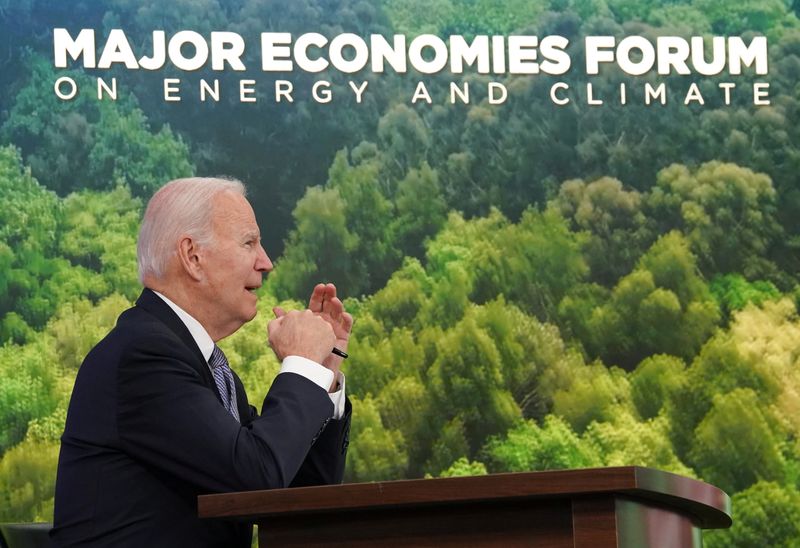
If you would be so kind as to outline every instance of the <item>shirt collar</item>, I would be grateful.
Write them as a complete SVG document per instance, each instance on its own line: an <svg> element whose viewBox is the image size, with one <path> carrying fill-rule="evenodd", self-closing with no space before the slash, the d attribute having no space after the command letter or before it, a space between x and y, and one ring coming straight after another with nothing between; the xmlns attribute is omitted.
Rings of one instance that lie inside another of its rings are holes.
<svg viewBox="0 0 800 548"><path fill-rule="evenodd" d="M159 292L152 290L159 297L173 310L189 331L191 335L201 352L205 360L208 361L213 351L215 344L207 332L197 320L164 295Z"/></svg>

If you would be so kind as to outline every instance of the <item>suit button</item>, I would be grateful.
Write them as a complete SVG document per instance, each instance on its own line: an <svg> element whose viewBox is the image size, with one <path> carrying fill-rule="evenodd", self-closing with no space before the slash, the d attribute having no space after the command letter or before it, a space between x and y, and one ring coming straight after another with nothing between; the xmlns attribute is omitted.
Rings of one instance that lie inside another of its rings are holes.
<svg viewBox="0 0 800 548"><path fill-rule="evenodd" d="M311 442L312 446L317 440L323 432L330 420L330 418L326 418L321 427L317 433L313 438Z"/></svg>
<svg viewBox="0 0 800 548"><path fill-rule="evenodd" d="M343 440L341 452L343 454L345 454L349 446L349 438L350 426L348 425L343 435Z"/></svg>

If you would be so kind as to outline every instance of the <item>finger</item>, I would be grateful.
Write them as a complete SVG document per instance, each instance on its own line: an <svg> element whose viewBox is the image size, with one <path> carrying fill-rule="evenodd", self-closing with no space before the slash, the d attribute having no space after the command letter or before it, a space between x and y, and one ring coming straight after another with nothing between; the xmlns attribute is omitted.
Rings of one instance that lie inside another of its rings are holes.
<svg viewBox="0 0 800 548"><path fill-rule="evenodd" d="M279 327L280 323L279 319L269 321L267 326L268 332L268 338L271 339L273 334Z"/></svg>
<svg viewBox="0 0 800 548"><path fill-rule="evenodd" d="M286 315L286 313L281 307L277 306L276 306L272 309L275 316L277 318L281 318Z"/></svg>
<svg viewBox="0 0 800 548"><path fill-rule="evenodd" d="M353 325L353 316L345 311L342 315L342 326L346 332L350 333Z"/></svg>
<svg viewBox="0 0 800 548"><path fill-rule="evenodd" d="M338 323L341 322L343 311L344 313L344 308L343 304L340 299L335 297L329 301L327 308L327 312L330 317L333 321Z"/></svg>
<svg viewBox="0 0 800 548"><path fill-rule="evenodd" d="M332 299L337 297L337 291L336 287L333 283L329 283L325 285L326 296L326 300L328 299Z"/></svg>
<svg viewBox="0 0 800 548"><path fill-rule="evenodd" d="M308 309L314 312L322 312L326 293L326 285L321 283L315 286L310 297L309 302Z"/></svg>
<svg viewBox="0 0 800 548"><path fill-rule="evenodd" d="M325 295L325 300L322 311L330 315L331 311L330 304L332 300L337 298L337 293L335 285L331 283L325 285L324 289Z"/></svg>

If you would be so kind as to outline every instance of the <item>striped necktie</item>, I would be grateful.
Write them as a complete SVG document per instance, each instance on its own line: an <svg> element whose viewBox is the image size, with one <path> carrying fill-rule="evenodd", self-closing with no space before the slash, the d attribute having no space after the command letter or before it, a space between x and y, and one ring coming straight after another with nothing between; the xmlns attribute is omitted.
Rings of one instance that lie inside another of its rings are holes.
<svg viewBox="0 0 800 548"><path fill-rule="evenodd" d="M238 422L240 420L236 402L236 392L232 373L227 360L221 349L215 345L209 361L213 377L224 407Z"/></svg>

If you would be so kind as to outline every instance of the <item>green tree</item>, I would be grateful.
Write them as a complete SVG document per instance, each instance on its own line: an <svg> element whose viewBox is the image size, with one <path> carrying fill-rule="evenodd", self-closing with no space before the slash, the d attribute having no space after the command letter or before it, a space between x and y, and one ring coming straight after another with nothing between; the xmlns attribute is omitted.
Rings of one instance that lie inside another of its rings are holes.
<svg viewBox="0 0 800 548"><path fill-rule="evenodd" d="M750 365L754 377L761 380L760 386L756 383L749 387L757 391L765 407L774 401L773 411L777 412L781 422L791 430L786 441L796 439L800 433L800 417L797 411L800 407L800 377L798 366L800 362L800 319L798 319L797 306L791 299L785 298L779 301L768 301L759 306L751 305L736 314L730 328L731 337L736 343L737 350Z"/></svg>
<svg viewBox="0 0 800 548"><path fill-rule="evenodd" d="M600 357L604 362L620 365L630 370L646 356L659 353L673 354L688 359L692 357L711 334L719 320L719 310L702 278L697 273L695 256L689 251L688 242L679 234L674 232L660 238L640 259L636 269L619 281L612 291L608 302L590 309L588 316L576 316L575 311L590 308L580 304L574 295L568 309L562 306L562 312L575 321L582 323L573 331L589 337L583 341L590 355Z"/></svg>
<svg viewBox="0 0 800 548"><path fill-rule="evenodd" d="M510 301L542 320L555 319L557 306L570 287L582 280L587 273L587 267L580 251L582 240L578 235L569 231L563 218L552 210L540 213L530 209L525 211L519 223L494 232L482 235L473 249L474 286L473 297L477 302L484 302L502 294Z"/></svg>
<svg viewBox="0 0 800 548"><path fill-rule="evenodd" d="M800 539L800 494L795 487L781 485L775 482L759 481L747 489L732 496L733 526L729 529L704 532L704 543L710 548L746 548L754 546L766 546L786 548L795 547Z"/></svg>
<svg viewBox="0 0 800 548"><path fill-rule="evenodd" d="M354 414L351 432L351 443L348 455L346 473L347 481L370 481L394 479L402 477L408 465L408 458L403 437L399 431L386 429L382 424L378 408L374 400L370 396L362 400L353 397L353 406L358 409L358 413Z"/></svg>
<svg viewBox="0 0 800 548"><path fill-rule="evenodd" d="M146 117L137 107L127 112L121 111L110 103L101 102L99 107L100 115L98 123L94 128L94 145L88 155L88 185L97 188L111 188L120 184L128 185L136 196L148 197L169 180L194 175L194 168L190 161L188 147L166 124L157 132L152 132Z"/></svg>
<svg viewBox="0 0 800 548"><path fill-rule="evenodd" d="M665 5L657 6L650 10L647 21L653 25L665 29L675 29L675 34L682 36L697 36L699 35L708 36L712 35L711 23L704 12L695 5L688 3L670 3Z"/></svg>
<svg viewBox="0 0 800 548"><path fill-rule="evenodd" d="M8 111L8 115L0 129L0 135L5 142L13 142L19 147L34 176L50 189L63 194L87 181L75 181L76 174L86 174L89 153L94 143L92 127L99 120L99 113L90 91L93 87L91 80L84 74L72 71L66 74L74 80L80 91L73 101L61 101L52 93L52 84L59 77L44 57L33 55L27 57L29 74L25 85L18 90Z"/></svg>
<svg viewBox="0 0 800 548"><path fill-rule="evenodd" d="M518 472L600 466L602 462L597 449L592 443L584 440L575 433L564 419L556 415L548 415L541 426L534 421L528 420L519 423L502 436L490 438L482 450L490 472Z"/></svg>
<svg viewBox="0 0 800 548"><path fill-rule="evenodd" d="M675 453L668 435L669 424L665 416L640 422L628 410L620 407L610 420L603 422L593 422L586 431L584 439L598 449L598 453L602 456L603 464L607 466L644 466L656 468L691 477L695 475L691 469L681 462Z"/></svg>
<svg viewBox="0 0 800 548"><path fill-rule="evenodd" d="M768 424L780 424L784 443L794 438L800 430L796 409L800 404L800 379L796 373L800 328L794 303L789 298L777 302L768 301L759 307L751 305L734 315L729 329L716 335L706 344L687 370L685 375L676 388L670 392L665 407L671 422L671 434L677 453L690 462L688 454L697 437L696 429L708 414L716 397L729 394L738 389L747 389L757 397L759 403L754 413L763 413Z"/></svg>
<svg viewBox="0 0 800 548"><path fill-rule="evenodd" d="M411 169L421 165L426 156L429 145L429 133L421 117L409 107L403 104L398 104L391 107L381 118L378 124L378 131L379 143L383 152L391 161L387 168L394 177L399 179Z"/></svg>
<svg viewBox="0 0 800 548"><path fill-rule="evenodd" d="M736 34L748 31L764 33L779 26L780 21L788 16L789 12L787 3L781 0L771 0L763 1L747 0L738 3L733 8L718 0L696 0L693 4L704 13L711 23L714 31L721 34Z"/></svg>
<svg viewBox="0 0 800 548"><path fill-rule="evenodd" d="M447 29L450 33L471 36L477 34L497 34L506 35L521 30L535 21L545 10L549 3L545 0L528 1L522 0L512 0L508 1L496 0L454 0L454 16Z"/></svg>
<svg viewBox="0 0 800 548"><path fill-rule="evenodd" d="M784 435L780 425L769 409L762 406L756 393L750 388L740 388L726 394L720 394L714 397L711 410L697 427L690 457L703 478L728 492L735 492L745 489L760 480L773 481L784 481L785 460L780 448L780 442Z"/></svg>
<svg viewBox="0 0 800 548"><path fill-rule="evenodd" d="M439 474L439 477L458 477L471 476L486 475L487 471L486 467L481 461L470 461L464 457L462 457L454 462L450 467Z"/></svg>
<svg viewBox="0 0 800 548"><path fill-rule="evenodd" d="M167 180L192 175L194 170L189 158L189 148L166 125L153 132L147 119L131 94L118 101L96 100L88 91L96 89L96 84L82 73L74 71L68 73L82 92L72 101L61 101L52 92L52 83L57 77L56 72L41 57L32 60L32 70L27 84L18 94L0 133L2 137L17 144L35 176L46 186L62 194L84 188L107 189L126 183L136 196L149 196Z"/></svg>
<svg viewBox="0 0 800 548"><path fill-rule="evenodd" d="M589 365L573 369L573 377L568 385L556 391L553 397L553 413L563 417L577 433L583 433L593 421L605 422L610 420L621 411L621 407L630 407L630 383L624 372L616 367L608 368L599 362Z"/></svg>
<svg viewBox="0 0 800 548"><path fill-rule="evenodd" d="M393 245L390 224L394 208L392 203L385 197L377 183L382 166L379 157L366 157L354 166L347 161L347 150L338 152L330 169L327 188L337 190L343 201L347 229L358 237L357 244L349 259L353 264L353 278L348 285L359 288L356 293L371 293L386 281L394 270L399 266L401 257Z"/></svg>
<svg viewBox="0 0 800 548"><path fill-rule="evenodd" d="M561 185L558 196L549 204L570 220L572 230L583 230L591 233L584 246L584 253L591 272L591 280L607 286L614 284L621 276L630 272L638 258L652 241L646 226L646 218L642 210L642 195L634 190L625 190L622 183L615 178L605 177L588 183L578 179L566 181Z"/></svg>
<svg viewBox="0 0 800 548"><path fill-rule="evenodd" d="M435 439L440 433L432 428L427 419L433 411L431 404L431 396L428 389L418 376L412 375L403 375L387 383L381 391L377 399L383 424L389 429L399 431L405 440L409 458L409 470L412 474L418 470L425 457L429 452L431 440ZM462 454L467 455L465 450Z"/></svg>
<svg viewBox="0 0 800 548"><path fill-rule="evenodd" d="M37 328L41 327L52 312L56 304L51 297L41 292L41 281L52 275L63 264L50 258L56 249L61 211L61 206L55 194L44 189L31 174L30 170L23 167L19 153L12 147L1 147L0 152L0 193L3 197L0 209L0 276L0 317L13 312L17 313L3 322L0 343L10 339L22 343L29 334L28 325Z"/></svg>
<svg viewBox="0 0 800 548"><path fill-rule="evenodd" d="M58 383L58 369L52 366L58 362L49 340L44 336L38 335L30 342L22 346L7 344L0 348L0 373L4 381L0 385L0 455L24 439L30 421L49 414L56 408L60 396L61 388Z"/></svg>
<svg viewBox="0 0 800 548"><path fill-rule="evenodd" d="M487 436L505 431L522 413L504 384L501 356L494 342L487 332L479 326L473 314L469 314L445 334L437 345L437 357L428 373L428 381L433 397L440 424L458 416L463 422L465 435L471 451L476 451ZM445 466L455 459L450 458ZM472 455L453 455L457 457Z"/></svg>
<svg viewBox="0 0 800 548"><path fill-rule="evenodd" d="M764 258L783 231L776 220L776 194L771 180L767 175L731 164L710 161L693 171L682 165L673 165L659 172L656 186L647 198L651 214L668 228L680 228L686 235L703 271L716 273L741 272L748 278L772 274L776 267Z"/></svg>
<svg viewBox="0 0 800 548"><path fill-rule="evenodd" d="M431 281L419 261L412 258L406 258L402 267L393 274L384 287L371 296L368 302L371 313L380 320L384 328L388 331L398 327L413 327L419 330L422 326L416 320L431 292Z"/></svg>
<svg viewBox="0 0 800 548"><path fill-rule="evenodd" d="M334 282L343 295L358 295L361 290L358 272L349 257L359 244L359 237L348 230L345 212L345 205L338 190L312 187L298 203L293 213L297 224L288 241L286 252L278 262L275 271L271 276L272 287L279 298L298 298L302 295L308 295L315 284L320 281L320 273L324 271L326 281Z"/></svg>
<svg viewBox="0 0 800 548"><path fill-rule="evenodd" d="M631 397L640 416L644 419L652 419L658 416L669 396L680 388L685 379L685 365L682 360L673 356L661 354L648 357L639 364L630 376L631 386Z"/></svg>
<svg viewBox="0 0 800 548"><path fill-rule="evenodd" d="M114 293L95 304L83 298L64 302L47 326L46 333L52 340L56 363L69 370L76 371L89 351L113 328L120 313L131 306L132 302L124 297Z"/></svg>
<svg viewBox="0 0 800 548"><path fill-rule="evenodd" d="M59 442L26 441L5 452L0 461L0 519L6 522L52 521L55 480L55 472L58 456Z"/></svg>
<svg viewBox="0 0 800 548"><path fill-rule="evenodd" d="M729 318L734 312L742 309L747 305L751 303L758 305L767 300L779 298L781 293L773 283L761 280L750 282L738 274L727 274L720 276L716 276L711 282L709 287L725 316Z"/></svg>
<svg viewBox="0 0 800 548"><path fill-rule="evenodd" d="M424 257L424 243L430 238L434 238L446 221L446 204L439 185L437 172L424 162L419 169L411 169L403 180L398 183L395 199L396 215L390 226L391 238L395 245L404 255L420 258Z"/></svg>
<svg viewBox="0 0 800 548"><path fill-rule="evenodd" d="M132 300L137 296L140 289L136 264L136 241L142 208L141 201L132 197L128 187L121 186L107 192L85 191L72 194L63 200L64 217L59 244L60 255L70 260L73 265L79 265L99 274L110 288Z"/></svg>
<svg viewBox="0 0 800 548"><path fill-rule="evenodd" d="M421 34L440 34L454 17L455 8L451 0L437 0L433 2L426 0L387 0L386 5L387 14L391 21L392 27L397 33L405 35L409 38Z"/></svg>
<svg viewBox="0 0 800 548"><path fill-rule="evenodd" d="M461 416L456 416L443 425L440 430L432 437L432 441L429 451L429 456L423 467L426 475L434 474L438 475L455 461L466 459L466 455L473 453L467 438L464 421Z"/></svg>

